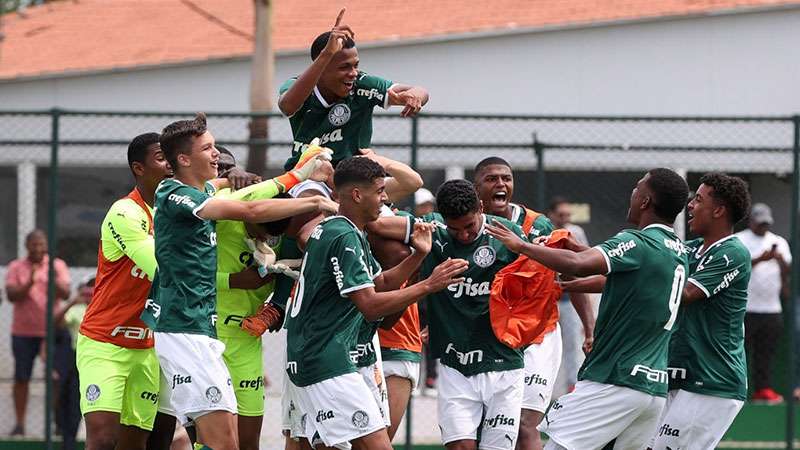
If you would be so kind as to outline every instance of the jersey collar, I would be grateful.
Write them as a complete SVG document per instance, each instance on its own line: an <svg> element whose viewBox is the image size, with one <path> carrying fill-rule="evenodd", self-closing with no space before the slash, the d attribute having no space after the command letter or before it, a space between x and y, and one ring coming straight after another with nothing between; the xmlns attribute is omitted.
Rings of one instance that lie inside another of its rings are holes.
<svg viewBox="0 0 800 450"><path fill-rule="evenodd" d="M313 91L319 102L326 108L330 108L332 105L327 102L319 90L317 86L315 86Z"/></svg>
<svg viewBox="0 0 800 450"><path fill-rule="evenodd" d="M732 238L736 237L735 233L722 238L711 244L706 247L706 251L701 253L703 246L698 247L695 253L695 258L700 258L714 247L721 245L724 242Z"/></svg>
<svg viewBox="0 0 800 450"><path fill-rule="evenodd" d="M649 225L642 229L642 231L644 231L651 228L659 228L670 233L675 234L675 231L673 227L671 227L667 226L667 225L654 223Z"/></svg>
<svg viewBox="0 0 800 450"><path fill-rule="evenodd" d="M519 219L521 217L522 213L525 210L519 205L514 203L510 203L511 209L512 207L511 221L516 223Z"/></svg>

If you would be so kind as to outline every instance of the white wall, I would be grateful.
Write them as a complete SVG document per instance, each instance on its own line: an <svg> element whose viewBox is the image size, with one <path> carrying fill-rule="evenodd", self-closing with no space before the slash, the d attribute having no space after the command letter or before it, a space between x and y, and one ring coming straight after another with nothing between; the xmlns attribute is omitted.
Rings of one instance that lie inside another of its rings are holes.
<svg viewBox="0 0 800 450"><path fill-rule="evenodd" d="M362 69L395 80L423 85L433 93L429 111L606 114L786 114L800 112L800 46L800 10L790 10L633 24L401 46L361 49ZM13 83L0 82L0 108L48 108L54 106L85 109L127 109L233 111L247 109L248 62L240 61L122 73ZM309 61L305 54L277 58L276 84L304 69Z"/></svg>

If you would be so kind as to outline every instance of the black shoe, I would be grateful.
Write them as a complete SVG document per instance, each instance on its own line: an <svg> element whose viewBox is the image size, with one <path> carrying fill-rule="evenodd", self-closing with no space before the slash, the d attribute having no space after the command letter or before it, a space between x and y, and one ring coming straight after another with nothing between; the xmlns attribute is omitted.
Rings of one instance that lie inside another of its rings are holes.
<svg viewBox="0 0 800 450"><path fill-rule="evenodd" d="M9 435L11 437L17 436L21 437L25 435L25 431L21 425L16 425L12 430Z"/></svg>

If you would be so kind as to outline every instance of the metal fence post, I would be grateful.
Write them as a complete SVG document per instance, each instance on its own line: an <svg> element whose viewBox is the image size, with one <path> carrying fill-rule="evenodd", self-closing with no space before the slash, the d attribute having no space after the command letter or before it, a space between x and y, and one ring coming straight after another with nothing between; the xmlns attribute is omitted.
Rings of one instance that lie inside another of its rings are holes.
<svg viewBox="0 0 800 450"><path fill-rule="evenodd" d="M48 290L46 320L46 340L47 344L45 373L44 378L45 383L44 428L46 450L51 450L53 446L51 424L53 391L52 386L53 358L55 350L55 344L53 312L56 295L56 288L55 283L56 277L54 264L57 253L57 241L56 218L58 185L59 123L61 112L57 107L51 110L51 150L49 180L47 229L48 243Z"/></svg>
<svg viewBox="0 0 800 450"><path fill-rule="evenodd" d="M788 379L786 397L787 404L786 421L786 448L790 450L794 448L795 428L795 401L793 393L795 386L796 369L794 353L795 349L797 321L795 315L797 298L800 291L800 258L800 237L798 227L800 223L800 178L800 115L792 116L793 123L793 164L792 187L791 228L791 247L793 262L791 269L790 290L790 295L787 303L789 323L787 364L788 368Z"/></svg>
<svg viewBox="0 0 800 450"><path fill-rule="evenodd" d="M413 116L411 126L411 140L410 147L411 151L410 160L410 165L413 170L418 171L418 130L419 116ZM405 439L404 450L411 450L413 446L412 439L413 430L412 421L412 414L413 396L409 398L405 418ZM411 197L412 211L416 211L416 203L413 194Z"/></svg>
<svg viewBox="0 0 800 450"><path fill-rule="evenodd" d="M532 135L532 143L537 163L537 178L536 201L536 209L541 212L545 211L546 207L546 181L545 177L544 154L545 151L544 144L537 140L537 135L535 131Z"/></svg>

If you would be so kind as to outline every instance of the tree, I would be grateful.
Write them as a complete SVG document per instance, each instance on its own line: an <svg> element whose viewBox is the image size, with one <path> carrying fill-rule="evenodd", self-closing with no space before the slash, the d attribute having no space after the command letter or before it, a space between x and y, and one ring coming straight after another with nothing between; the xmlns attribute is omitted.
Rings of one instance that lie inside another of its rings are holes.
<svg viewBox="0 0 800 450"><path fill-rule="evenodd" d="M272 0L254 0L254 33L255 39L251 67L250 98L250 112L268 112L273 110L272 91L274 72L274 55L271 36L272 28ZM263 176L267 166L267 148L266 141L269 136L269 122L267 116L252 117L249 126L250 143L248 151L247 171Z"/></svg>

